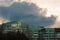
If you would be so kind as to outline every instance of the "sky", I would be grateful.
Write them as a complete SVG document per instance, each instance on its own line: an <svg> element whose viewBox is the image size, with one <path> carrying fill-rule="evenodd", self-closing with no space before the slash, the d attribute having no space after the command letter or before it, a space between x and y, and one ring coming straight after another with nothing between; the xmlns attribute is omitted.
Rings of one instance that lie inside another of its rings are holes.
<svg viewBox="0 0 60 40"><path fill-rule="evenodd" d="M60 24L60 0L21 0L21 1L18 0L0 0L0 6L9 6L10 7L14 2L23 2L24 1L28 3L33 3L39 7L39 9L42 8L42 11L41 10L39 12L41 12L42 13L34 14L34 15L38 15L39 14L39 16L41 16L42 17L43 16L44 19L48 18L48 19L51 18L51 15L56 16L56 19L53 18L54 20L53 24L51 23L52 25L49 25L49 26L54 28L54 27L59 27L60 25L59 24ZM45 14L43 13L47 9L47 12ZM6 20L6 18L4 19L4 17L3 18L0 18L0 19L3 19ZM0 21L2 23L2 20ZM42 24L45 24L42 22ZM46 18L44 18L45 16ZM38 18L40 20L40 18ZM48 22L46 21L46 22ZM14 9L14 8L13 9ZM10 9L9 9L10 10ZM36 11L36 10L35 10ZM11 14L11 13L10 13ZM42 16L41 16L42 15ZM2 17L2 16L1 16ZM8 20L8 19L7 19ZM36 19L35 19L36 20ZM51 20L51 19L50 19ZM40 23L39 23L40 24ZM48 25L48 24L47 24Z"/></svg>

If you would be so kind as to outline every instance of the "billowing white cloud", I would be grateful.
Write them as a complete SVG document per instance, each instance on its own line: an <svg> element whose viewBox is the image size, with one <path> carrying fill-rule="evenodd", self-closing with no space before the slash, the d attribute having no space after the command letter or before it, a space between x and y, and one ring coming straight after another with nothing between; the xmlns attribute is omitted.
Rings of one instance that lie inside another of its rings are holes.
<svg viewBox="0 0 60 40"><path fill-rule="evenodd" d="M58 28L59 24L58 26L59 23L57 22L60 22L60 21L57 20L60 20L60 0L20 0L23 1L30 2L31 4L31 2L35 3L38 7L43 8L47 8L48 12L47 10L47 16L51 16L52 15L57 16L57 17L56 21L54 25L56 25ZM5 6L10 4L11 3L15 2L19 2L19 0L11 0L13 1L9 0L0 0L0 1L4 1L2 2L0 2L0 5L5 5Z"/></svg>
<svg viewBox="0 0 60 40"><path fill-rule="evenodd" d="M9 19L11 21L16 21L20 20L24 22L29 23L31 25L35 25L38 26L36 25L46 26L54 24L56 17L53 16L49 17L45 17L46 13L46 10L41 8L40 8L33 3L29 4L31 3L26 2L16 3L15 1L15 3L8 7L0 7L0 11L1 11L0 15L5 19Z"/></svg>
<svg viewBox="0 0 60 40"><path fill-rule="evenodd" d="M40 4L37 6L43 7L44 9L44 7L48 9L48 13L47 11L48 14L46 15L52 15L57 16L57 18L54 25L52 25L52 27L56 27L56 28L60 26L60 0L39 0L39 3L36 4Z"/></svg>
<svg viewBox="0 0 60 40"><path fill-rule="evenodd" d="M38 7L45 8L47 8L48 9L47 14L47 16L51 16L52 15L57 16L57 18L54 25L51 26L55 27L59 27L60 25L60 0L31 0L29 1L35 3Z"/></svg>

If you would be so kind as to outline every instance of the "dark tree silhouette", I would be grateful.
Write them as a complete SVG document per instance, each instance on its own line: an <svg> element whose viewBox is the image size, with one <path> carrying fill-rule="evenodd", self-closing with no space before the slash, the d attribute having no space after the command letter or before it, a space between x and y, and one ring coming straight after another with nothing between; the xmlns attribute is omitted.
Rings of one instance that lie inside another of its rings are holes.
<svg viewBox="0 0 60 40"><path fill-rule="evenodd" d="M5 34L2 35L4 36L0 38L0 40L30 40L24 35L26 34L19 32L21 31L16 31L18 32L9 32Z"/></svg>

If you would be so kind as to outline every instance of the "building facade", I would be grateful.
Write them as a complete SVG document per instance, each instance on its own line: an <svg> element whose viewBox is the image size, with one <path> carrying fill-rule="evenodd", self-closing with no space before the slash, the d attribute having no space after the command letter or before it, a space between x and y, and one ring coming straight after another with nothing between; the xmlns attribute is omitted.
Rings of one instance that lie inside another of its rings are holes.
<svg viewBox="0 0 60 40"><path fill-rule="evenodd" d="M60 28L45 28L41 26L33 26L35 27L31 26L30 26L25 23L23 23L19 21L18 22L16 21L12 21L14 22L3 23L5 24L0 25L0 29L1 27L3 29L3 33L5 33L9 31L14 31L15 32L19 30L19 31L24 33L30 40L60 40Z"/></svg>
<svg viewBox="0 0 60 40"><path fill-rule="evenodd" d="M10 31L15 32L20 31L21 33L24 32L27 37L28 33L27 35L28 29L28 25L25 23L18 21L12 21L14 22L10 22L2 24L1 26L3 29L3 33L6 33Z"/></svg>

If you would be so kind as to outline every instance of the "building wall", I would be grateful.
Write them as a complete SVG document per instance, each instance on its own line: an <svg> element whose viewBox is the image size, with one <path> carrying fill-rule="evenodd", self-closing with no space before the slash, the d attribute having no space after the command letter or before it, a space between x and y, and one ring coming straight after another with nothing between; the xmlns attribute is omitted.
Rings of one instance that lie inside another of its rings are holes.
<svg viewBox="0 0 60 40"><path fill-rule="evenodd" d="M34 26L30 27L29 26L29 25L24 24L26 23L16 22L10 22L12 23L7 23L2 25L2 28L5 30L2 32L14 31L18 31L19 29L19 31L24 33L27 37L29 37L30 40L60 40L60 28L43 28L36 26L38 27L32 27Z"/></svg>

